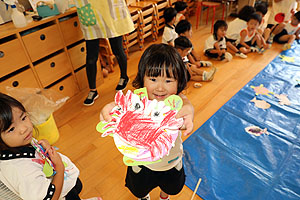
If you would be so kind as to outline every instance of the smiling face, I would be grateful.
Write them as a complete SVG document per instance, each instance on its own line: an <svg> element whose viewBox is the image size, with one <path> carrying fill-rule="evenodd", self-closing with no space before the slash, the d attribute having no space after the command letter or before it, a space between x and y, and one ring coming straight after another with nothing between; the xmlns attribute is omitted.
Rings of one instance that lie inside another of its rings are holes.
<svg viewBox="0 0 300 200"><path fill-rule="evenodd" d="M33 129L33 126L29 118L25 112L16 107L12 107L12 112L13 118L11 126L6 130L2 132L1 133L1 138L5 144L9 146L10 147L18 147L27 145L31 142Z"/></svg>
<svg viewBox="0 0 300 200"><path fill-rule="evenodd" d="M177 94L177 89L178 83L175 79L171 77L167 77L166 73L161 74L163 75L157 77L153 77L145 75L144 80L144 87L146 87L147 88L148 98L151 100L155 99L159 101L162 101L171 95L176 94Z"/></svg>

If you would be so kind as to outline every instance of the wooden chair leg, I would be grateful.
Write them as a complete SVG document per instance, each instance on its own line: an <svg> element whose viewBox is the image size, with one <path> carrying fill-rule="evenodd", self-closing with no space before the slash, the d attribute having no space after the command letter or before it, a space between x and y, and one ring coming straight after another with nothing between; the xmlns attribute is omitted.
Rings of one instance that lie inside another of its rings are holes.
<svg viewBox="0 0 300 200"><path fill-rule="evenodd" d="M207 7L207 13L206 22L206 26L208 23L209 11L209 7Z"/></svg>
<svg viewBox="0 0 300 200"><path fill-rule="evenodd" d="M211 30L211 34L213 31L214 22L215 16L215 12L216 8L214 5L213 10L212 23Z"/></svg>
<svg viewBox="0 0 300 200"><path fill-rule="evenodd" d="M196 30L198 28L199 22L199 16L200 18L200 26L201 24L201 20L202 16L201 18L202 13L202 9L201 2L199 2L197 7L196 16Z"/></svg>

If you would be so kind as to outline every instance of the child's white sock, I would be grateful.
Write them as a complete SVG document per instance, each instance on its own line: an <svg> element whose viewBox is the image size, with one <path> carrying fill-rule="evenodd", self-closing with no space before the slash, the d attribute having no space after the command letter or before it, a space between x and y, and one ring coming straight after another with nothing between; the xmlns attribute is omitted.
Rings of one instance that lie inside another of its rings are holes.
<svg viewBox="0 0 300 200"><path fill-rule="evenodd" d="M148 193L146 196L142 198L138 198L138 200L150 200L150 195Z"/></svg>

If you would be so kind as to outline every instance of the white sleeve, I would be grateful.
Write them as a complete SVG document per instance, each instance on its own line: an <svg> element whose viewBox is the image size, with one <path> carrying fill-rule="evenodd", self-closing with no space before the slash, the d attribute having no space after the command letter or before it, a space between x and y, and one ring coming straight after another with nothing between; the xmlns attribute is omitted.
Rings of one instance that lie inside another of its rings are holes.
<svg viewBox="0 0 300 200"><path fill-rule="evenodd" d="M173 35L170 28L166 27L165 26L164 31L162 37L162 43L167 44L169 44L167 43L173 40Z"/></svg>
<svg viewBox="0 0 300 200"><path fill-rule="evenodd" d="M207 50L212 49L214 49L214 45L216 41L215 40L213 35L211 35L206 39L205 43L204 52Z"/></svg>
<svg viewBox="0 0 300 200"><path fill-rule="evenodd" d="M62 190L61 197L62 197L66 196L69 191L76 185L77 178L79 177L79 169L74 165L76 164L72 163L70 159L62 154L59 153L65 166L64 182Z"/></svg>

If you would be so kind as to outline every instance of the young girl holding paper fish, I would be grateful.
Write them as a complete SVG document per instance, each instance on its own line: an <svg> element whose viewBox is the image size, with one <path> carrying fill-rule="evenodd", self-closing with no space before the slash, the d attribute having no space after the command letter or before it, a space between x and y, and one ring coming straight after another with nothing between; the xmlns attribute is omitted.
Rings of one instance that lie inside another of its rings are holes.
<svg viewBox="0 0 300 200"><path fill-rule="evenodd" d="M133 83L134 88L146 88L149 100L154 100L163 101L171 95L179 95L183 100L183 106L177 115L178 118L182 117L187 130L183 133L186 135L192 131L193 127L193 116L194 112L193 107L185 96L181 92L184 90L189 79L188 73L180 55L172 46L164 44L153 44L145 50L138 65L138 72ZM171 195L177 195L182 189L185 182L185 175L182 162L183 149L182 144L181 133L179 133L174 145L171 149L168 155L163 156L160 162L149 164L134 166L128 166L126 178L126 187L140 200L150 200L150 192L157 187L161 187L160 200L169 200ZM104 107L101 112L100 117L101 120L110 121L111 119L109 113L116 104L113 102Z"/></svg>

